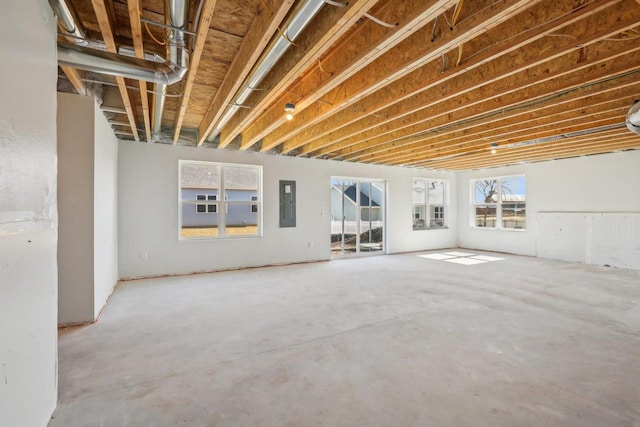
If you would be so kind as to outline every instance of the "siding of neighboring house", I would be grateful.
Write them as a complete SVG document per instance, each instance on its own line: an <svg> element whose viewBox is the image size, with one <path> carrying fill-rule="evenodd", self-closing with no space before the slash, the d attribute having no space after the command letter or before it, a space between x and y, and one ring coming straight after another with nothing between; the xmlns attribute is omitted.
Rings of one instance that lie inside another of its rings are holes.
<svg viewBox="0 0 640 427"><path fill-rule="evenodd" d="M378 221L382 220L382 212L381 207L383 196L382 191L374 184L371 185L372 202L370 219L366 209L361 214L363 221L373 220L371 221ZM347 221L356 221L356 188L352 185L345 189L344 219ZM341 200L343 193L337 186L333 185L331 189L331 210L332 220L339 221L342 219L342 210ZM361 192L360 197L362 208L368 208L369 200L368 196Z"/></svg>
<svg viewBox="0 0 640 427"><path fill-rule="evenodd" d="M196 195L214 195L218 196L218 189L192 188L181 188L181 197L183 201L190 201L194 203L182 203L182 227L210 227L218 225L218 213L197 213L196 210L197 203L206 203L206 201L198 201ZM236 226L257 225L258 213L251 211L251 205L245 204L239 205L227 204L226 226ZM257 195L256 190L226 190L226 193L228 201L251 201L251 197ZM218 210L221 209L221 203L219 203Z"/></svg>

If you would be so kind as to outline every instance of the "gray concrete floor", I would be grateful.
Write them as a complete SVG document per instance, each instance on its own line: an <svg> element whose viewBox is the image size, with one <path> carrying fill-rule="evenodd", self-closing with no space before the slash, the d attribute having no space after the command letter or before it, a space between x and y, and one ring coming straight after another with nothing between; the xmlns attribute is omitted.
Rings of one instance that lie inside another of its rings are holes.
<svg viewBox="0 0 640 427"><path fill-rule="evenodd" d="M587 266L508 255L502 261L468 266L421 258L414 254L406 254L128 282L119 285L97 324L61 330L59 342L59 405L49 427L98 426L582 426L640 426L640 272Z"/></svg>

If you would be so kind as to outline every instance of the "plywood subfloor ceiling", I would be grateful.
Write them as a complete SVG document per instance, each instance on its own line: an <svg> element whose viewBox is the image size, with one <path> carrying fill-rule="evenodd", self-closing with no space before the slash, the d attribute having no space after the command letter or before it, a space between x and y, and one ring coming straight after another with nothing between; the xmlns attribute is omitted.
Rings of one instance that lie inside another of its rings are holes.
<svg viewBox="0 0 640 427"><path fill-rule="evenodd" d="M305 0L203 0L199 26L193 20L201 0L191 1L189 30L202 36L190 36L190 68L182 82L170 86L162 121L162 143L169 143L391 165L454 170L474 169L640 148L640 137L625 128L625 115L635 99L640 99L640 6L637 0L350 0L341 7L326 3L256 89L218 132L219 122L261 59ZM160 0L72 0L90 36L120 45L136 46L165 56L166 29L141 22L140 18L164 24L165 4ZM150 133L153 85L65 68L60 80L69 79L78 92L101 90L107 112L120 139L156 140ZM295 103L294 120L285 120L284 103Z"/></svg>

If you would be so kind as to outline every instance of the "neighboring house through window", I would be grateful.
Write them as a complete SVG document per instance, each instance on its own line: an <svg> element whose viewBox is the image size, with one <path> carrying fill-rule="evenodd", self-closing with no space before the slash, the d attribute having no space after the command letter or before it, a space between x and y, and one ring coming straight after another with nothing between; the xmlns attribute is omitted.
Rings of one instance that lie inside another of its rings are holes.
<svg viewBox="0 0 640 427"><path fill-rule="evenodd" d="M433 179L419 178L414 178L412 188L413 230L418 230L442 228L446 227L446 196L447 186L446 181Z"/></svg>
<svg viewBox="0 0 640 427"><path fill-rule="evenodd" d="M225 237L261 236L261 213L262 167L258 166L181 160L179 163L180 225L179 239Z"/></svg>

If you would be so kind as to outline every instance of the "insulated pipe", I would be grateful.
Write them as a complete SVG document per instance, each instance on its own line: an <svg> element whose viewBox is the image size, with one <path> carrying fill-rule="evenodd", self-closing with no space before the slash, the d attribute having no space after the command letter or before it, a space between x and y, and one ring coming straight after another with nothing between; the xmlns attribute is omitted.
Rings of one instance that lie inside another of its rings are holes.
<svg viewBox="0 0 640 427"><path fill-rule="evenodd" d="M178 69L183 69L185 73L188 66L188 57L185 38L183 31L169 30L167 41L167 57L169 62L175 65ZM188 8L189 0L165 0L165 15L166 23L173 27L185 30L187 25ZM160 139L161 125L167 88L170 83L158 83L156 87L154 99L153 122L153 127L152 138L154 141Z"/></svg>
<svg viewBox="0 0 640 427"><path fill-rule="evenodd" d="M67 66L97 73L145 81L162 85L170 85L180 81L186 73L187 69L176 64L162 63L140 59L133 57L106 52L65 43L58 43L58 63L63 66Z"/></svg>

